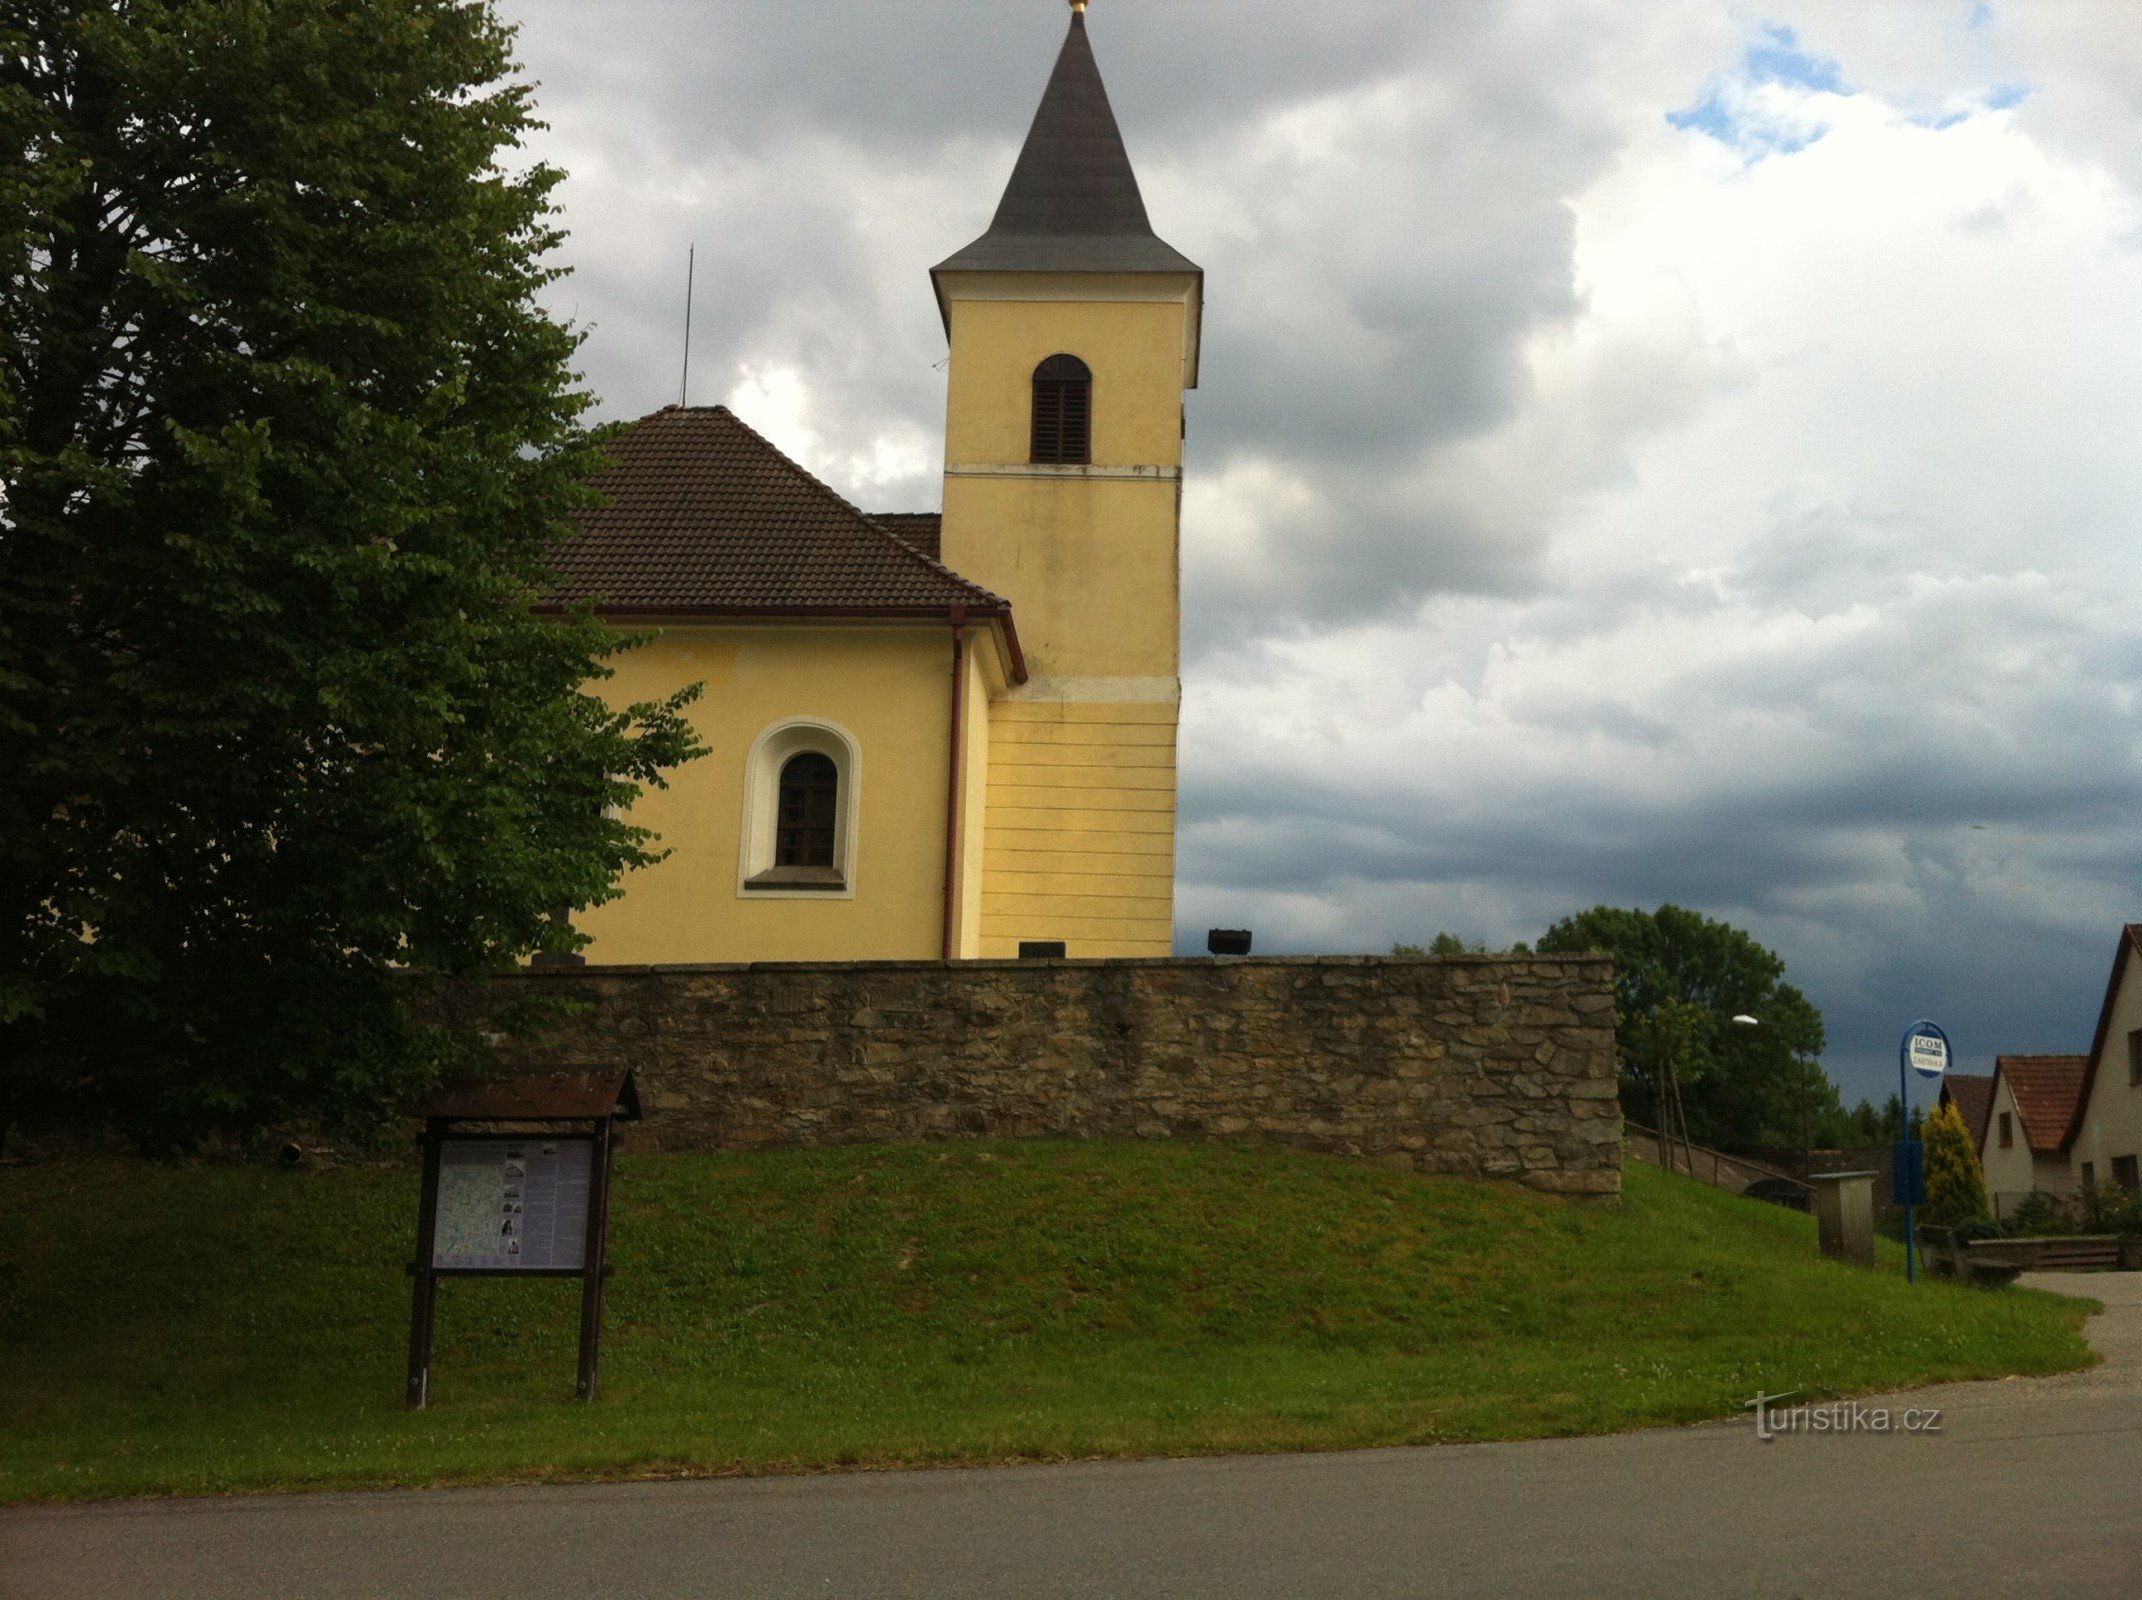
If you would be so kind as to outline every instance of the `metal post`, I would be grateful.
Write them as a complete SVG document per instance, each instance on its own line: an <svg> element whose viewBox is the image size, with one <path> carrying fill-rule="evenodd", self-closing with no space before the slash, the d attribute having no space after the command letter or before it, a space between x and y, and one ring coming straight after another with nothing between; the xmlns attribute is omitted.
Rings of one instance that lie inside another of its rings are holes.
<svg viewBox="0 0 2142 1600"><path fill-rule="evenodd" d="M1814 1065L1804 1052L1796 1051L1795 1056L1801 1065L1802 1083L1803 1136L1803 1166L1801 1175L1803 1183L1810 1182L1812 1175L1811 1116L1812 1109Z"/></svg>
<svg viewBox="0 0 2142 1600"><path fill-rule="evenodd" d="M423 1137L423 1173L415 1257L409 1265L412 1278L412 1303L406 1398L408 1409L423 1409L426 1405L435 1326L436 1278L433 1268L438 1190L444 1123L438 1119L428 1119Z"/></svg>
<svg viewBox="0 0 2142 1600"><path fill-rule="evenodd" d="M1907 1064L1909 1029L1904 1042L1900 1043L1899 1058L1900 1090L1900 1124L1899 1149L1908 1153L1910 1138L1909 1096ZM1907 1171L1904 1186L1905 1243L1907 1263L1907 1282L1915 1282L1914 1209L1910 1201L1909 1175Z"/></svg>

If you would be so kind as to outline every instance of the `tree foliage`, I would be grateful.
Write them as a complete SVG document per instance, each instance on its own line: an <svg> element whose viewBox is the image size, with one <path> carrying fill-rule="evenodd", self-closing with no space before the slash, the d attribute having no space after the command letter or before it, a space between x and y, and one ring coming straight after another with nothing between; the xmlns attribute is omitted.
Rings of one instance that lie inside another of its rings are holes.
<svg viewBox="0 0 2142 1600"><path fill-rule="evenodd" d="M33 0L0 8L0 1045L11 1108L110 1117L155 1144L294 1112L354 1115L420 1076L431 1045L408 1018L394 966L465 973L573 939L546 911L601 901L653 845L615 812L695 748L678 699L614 710L584 689L619 643L589 616L541 622L529 610L593 459L570 363L577 337L543 312L555 171L511 164L533 113L487 4L419 0Z"/></svg>
<svg viewBox="0 0 2142 1600"><path fill-rule="evenodd" d="M1784 962L1739 929L1669 903L1652 912L1599 906L1557 922L1538 942L1540 952L1604 951L1613 957L1623 1109L1633 1120L1658 1126L1658 1098L1668 1062L1679 1079L1691 1138L1714 1145L1800 1144L1804 1128L1841 1111L1834 1086L1810 1061L1824 1046L1821 1013L1784 979ZM1736 1015L1753 1016L1756 1026L1734 1024Z"/></svg>
<svg viewBox="0 0 2142 1600"><path fill-rule="evenodd" d="M1990 1216L1989 1200L1981 1166L1968 1129L1958 1108L1952 1104L1938 1108L1925 1120L1923 1137L1927 1196L1924 1219L1933 1224L1951 1226Z"/></svg>
<svg viewBox="0 0 2142 1600"><path fill-rule="evenodd" d="M1446 931L1439 931L1428 946L1421 946L1401 941L1393 944L1390 953L1396 957L1454 956L1459 955L1527 953L1530 947L1521 942L1508 951L1491 952L1484 941L1466 939L1459 935Z"/></svg>

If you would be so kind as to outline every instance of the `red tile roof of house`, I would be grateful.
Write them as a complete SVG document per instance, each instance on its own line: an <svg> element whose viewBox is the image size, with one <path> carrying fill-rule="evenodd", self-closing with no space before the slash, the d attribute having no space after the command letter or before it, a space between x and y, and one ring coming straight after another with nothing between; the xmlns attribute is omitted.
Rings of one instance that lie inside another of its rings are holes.
<svg viewBox="0 0 2142 1600"><path fill-rule="evenodd" d="M1991 1112L1995 1081L1993 1075L1945 1074L1942 1099L1955 1104L1976 1147L1982 1148Z"/></svg>
<svg viewBox="0 0 2142 1600"><path fill-rule="evenodd" d="M2088 1057L2081 1055L2001 1055L1996 1058L1995 1081L2005 1081L2015 1102L2028 1146L2035 1154L2059 1154L2067 1149L2072 1136L2071 1129L2082 1097Z"/></svg>
<svg viewBox="0 0 2142 1600"><path fill-rule="evenodd" d="M865 515L724 408L670 406L630 425L604 446L612 461L592 482L609 503L580 514L581 535L558 546L552 560L563 581L543 602L548 608L591 599L604 614L751 616L942 616L955 607L1009 621L1008 602L955 574L918 546L912 517Z"/></svg>

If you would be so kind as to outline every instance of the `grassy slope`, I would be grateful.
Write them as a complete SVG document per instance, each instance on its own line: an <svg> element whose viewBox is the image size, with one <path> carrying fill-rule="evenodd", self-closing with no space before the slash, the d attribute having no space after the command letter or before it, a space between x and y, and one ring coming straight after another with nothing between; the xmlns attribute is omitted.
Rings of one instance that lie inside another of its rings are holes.
<svg viewBox="0 0 2142 1600"><path fill-rule="evenodd" d="M1161 1146L963 1144L727 1157L626 1157L618 1171L604 1399L591 1410L571 1400L577 1284L459 1280L444 1284L432 1410L400 1410L415 1183L411 1173L68 1166L0 1169L0 1499L1130 1454L1343 1447L1600 1431L1734 1414L1756 1389L1823 1393L2087 1365L2079 1303L2023 1291L1989 1294L1841 1268L1816 1259L1811 1221L1631 1164L1627 1202L1611 1208L1281 1152Z"/></svg>

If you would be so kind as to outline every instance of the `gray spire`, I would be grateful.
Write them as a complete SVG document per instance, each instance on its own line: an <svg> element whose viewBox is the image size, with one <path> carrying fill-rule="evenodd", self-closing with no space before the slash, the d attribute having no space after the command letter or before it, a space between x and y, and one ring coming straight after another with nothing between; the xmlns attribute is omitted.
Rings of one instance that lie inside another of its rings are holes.
<svg viewBox="0 0 2142 1600"><path fill-rule="evenodd" d="M989 231L934 269L940 271L1199 272L1191 262L1155 236L1087 37L1083 12L1074 9L1070 30Z"/></svg>

